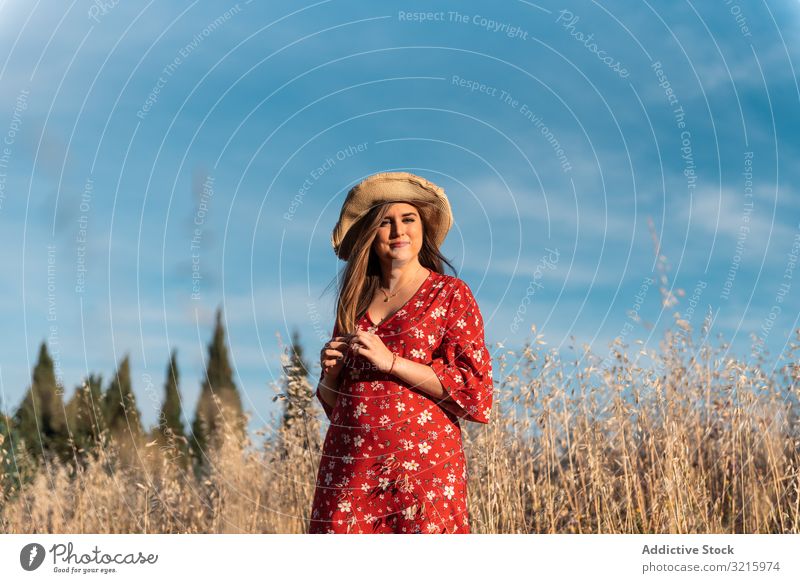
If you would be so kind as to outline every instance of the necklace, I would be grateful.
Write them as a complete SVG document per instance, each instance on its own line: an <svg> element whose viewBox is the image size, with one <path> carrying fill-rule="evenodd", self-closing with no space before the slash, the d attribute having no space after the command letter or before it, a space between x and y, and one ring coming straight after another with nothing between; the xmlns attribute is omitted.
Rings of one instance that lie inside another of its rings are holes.
<svg viewBox="0 0 800 583"><path fill-rule="evenodd" d="M379 287L380 291L386 296L384 300L384 303L388 303L389 299L396 296L399 292L406 284L404 284L400 286L398 290L391 294L389 294L381 287ZM419 273L421 266L418 270L415 275Z"/></svg>

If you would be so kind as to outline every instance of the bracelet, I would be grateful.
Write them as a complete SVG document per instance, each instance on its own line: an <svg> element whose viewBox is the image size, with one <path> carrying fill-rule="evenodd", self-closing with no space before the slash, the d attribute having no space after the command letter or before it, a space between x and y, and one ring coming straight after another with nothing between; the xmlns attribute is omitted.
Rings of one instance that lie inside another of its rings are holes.
<svg viewBox="0 0 800 583"><path fill-rule="evenodd" d="M392 364L388 372L388 374L391 374L396 361L396 359L397 355L394 353L392 354L393 358Z"/></svg>

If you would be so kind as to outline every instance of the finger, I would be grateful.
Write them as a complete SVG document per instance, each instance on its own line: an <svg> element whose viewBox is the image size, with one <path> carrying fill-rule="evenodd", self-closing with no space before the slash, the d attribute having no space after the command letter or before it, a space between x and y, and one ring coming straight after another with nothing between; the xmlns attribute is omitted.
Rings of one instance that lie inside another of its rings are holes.
<svg viewBox="0 0 800 583"><path fill-rule="evenodd" d="M359 342L365 344L369 342L373 336L366 332L362 331L358 331L354 336L354 340Z"/></svg>
<svg viewBox="0 0 800 583"><path fill-rule="evenodd" d="M379 339L380 337L374 332L370 330L365 331L361 332L362 337L371 340Z"/></svg>
<svg viewBox="0 0 800 583"><path fill-rule="evenodd" d="M373 348L381 343L380 339L375 335L365 332L364 332L359 336L358 340L360 343L369 348Z"/></svg>
<svg viewBox="0 0 800 583"><path fill-rule="evenodd" d="M337 351L338 350L345 356L351 352L352 348L350 345L346 344L342 344L341 346L337 347Z"/></svg>

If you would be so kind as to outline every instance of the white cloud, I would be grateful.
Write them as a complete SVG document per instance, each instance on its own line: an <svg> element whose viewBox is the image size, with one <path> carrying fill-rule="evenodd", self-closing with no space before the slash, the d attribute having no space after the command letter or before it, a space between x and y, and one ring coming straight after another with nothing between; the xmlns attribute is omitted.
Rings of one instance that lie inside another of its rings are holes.
<svg viewBox="0 0 800 583"><path fill-rule="evenodd" d="M706 234L728 239L737 239L742 231L746 236L746 248L753 252L766 250L767 241L771 238L777 241L791 239L795 228L784 223L785 218L780 211L780 206L775 210L775 191L768 186L763 185L756 189L752 198L746 198L742 192L725 186L721 189L709 188L699 188L690 206L688 203L673 206L676 212L676 216L681 222L690 221L692 226ZM748 213L746 205L752 203L752 211ZM785 191L778 194L779 197L787 196Z"/></svg>

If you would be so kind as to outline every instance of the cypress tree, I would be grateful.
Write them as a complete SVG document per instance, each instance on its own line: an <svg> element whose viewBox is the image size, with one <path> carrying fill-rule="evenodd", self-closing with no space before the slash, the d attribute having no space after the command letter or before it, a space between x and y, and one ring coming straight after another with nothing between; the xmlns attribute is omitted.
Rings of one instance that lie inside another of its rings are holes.
<svg viewBox="0 0 800 583"><path fill-rule="evenodd" d="M282 444L281 451L281 457L286 457L291 449L289 444L294 444L303 450L316 449L319 445L319 427L317 418L313 408L314 393L309 378L309 368L303 357L303 351L298 332L294 330L288 357L284 359L288 362L283 365L285 391L283 400L284 406L280 432Z"/></svg>
<svg viewBox="0 0 800 583"><path fill-rule="evenodd" d="M179 390L179 374L176 351L172 350L170 361L167 366L165 385L165 399L162 406L159 418L159 429L162 434L170 432L176 436L184 436L185 434L182 418L182 412L180 395Z"/></svg>
<svg viewBox="0 0 800 583"><path fill-rule="evenodd" d="M67 458L67 429L65 412L62 395L63 391L57 384L52 359L48 352L46 343L42 342L37 363L32 373L32 383L14 417L14 424L19 435L32 455L38 459L43 457L49 460L56 456Z"/></svg>
<svg viewBox="0 0 800 583"><path fill-rule="evenodd" d="M125 355L105 394L104 403L104 410L108 429L111 437L116 443L124 448L128 445L139 447L143 433L141 422L141 417L137 407L135 397L131 385L129 356Z"/></svg>
<svg viewBox="0 0 800 583"><path fill-rule="evenodd" d="M166 371L166 376L164 388L165 396L160 413L158 426L154 428L153 436L163 453L164 451L172 459L179 457L184 460L188 451L184 427L182 419L182 411L179 387L179 374L176 350L173 350Z"/></svg>
<svg viewBox="0 0 800 583"><path fill-rule="evenodd" d="M231 430L238 439L244 439L245 423L240 396L234 381L228 357L228 351L225 341L225 332L222 322L222 310L217 308L215 328L212 340L208 347L208 358L206 374L202 386L192 427L193 438L191 443L196 459L202 464L205 451L212 443L212 437L224 428L219 426L219 421L223 421L227 429ZM215 398L220 401L215 403Z"/></svg>
<svg viewBox="0 0 800 583"><path fill-rule="evenodd" d="M76 388L74 395L67 405L70 432L76 449L76 455L81 462L85 461L86 457L100 442L106 428L106 422L104 412L104 397L102 387L102 376L91 373L81 386Z"/></svg>

